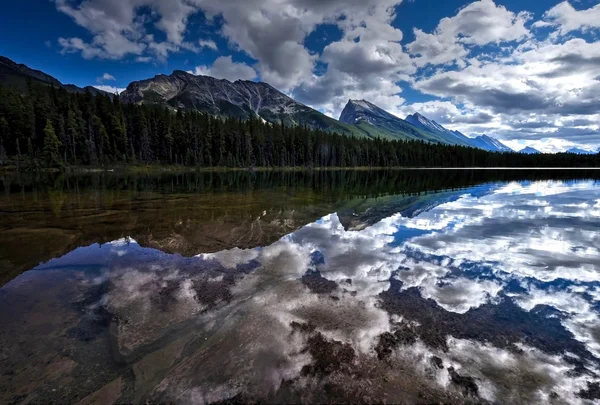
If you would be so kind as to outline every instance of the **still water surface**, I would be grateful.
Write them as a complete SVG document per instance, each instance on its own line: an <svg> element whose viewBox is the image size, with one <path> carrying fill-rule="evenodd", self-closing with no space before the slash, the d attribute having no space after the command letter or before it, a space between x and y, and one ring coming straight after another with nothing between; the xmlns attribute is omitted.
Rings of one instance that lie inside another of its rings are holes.
<svg viewBox="0 0 600 405"><path fill-rule="evenodd" d="M188 404L254 402L281 403L316 402L560 404L595 403L600 395L600 171L411 171L381 172L196 173L130 176L115 174L32 176L0 175L0 403L81 402L87 404L167 402Z"/></svg>

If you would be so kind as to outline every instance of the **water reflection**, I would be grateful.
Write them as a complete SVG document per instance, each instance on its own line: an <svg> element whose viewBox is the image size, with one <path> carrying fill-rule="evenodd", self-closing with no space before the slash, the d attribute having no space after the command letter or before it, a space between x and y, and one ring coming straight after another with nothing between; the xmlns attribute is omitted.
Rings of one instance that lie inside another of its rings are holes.
<svg viewBox="0 0 600 405"><path fill-rule="evenodd" d="M355 197L349 191L343 201L329 201L320 192L298 200L279 189L280 200L270 201L275 194L256 193L240 214L256 209L249 219L239 236L273 225L265 244L239 243L237 236L220 243L225 249L202 249L203 244L164 242L175 233L172 227L161 240L173 250L155 248L156 223L125 229L110 242L80 247L27 271L0 289L0 337L2 345L0 401L24 401L151 402L212 403L222 401L302 402L503 403L590 403L600 399L600 184L591 180L576 181L491 182L477 186L426 192ZM207 204L196 195L181 199L184 215L173 206L175 221L188 221L190 230L207 223L208 230L225 217L189 216L197 204ZM298 194L310 194L314 188L296 188ZM139 234L121 235L134 228Z"/></svg>

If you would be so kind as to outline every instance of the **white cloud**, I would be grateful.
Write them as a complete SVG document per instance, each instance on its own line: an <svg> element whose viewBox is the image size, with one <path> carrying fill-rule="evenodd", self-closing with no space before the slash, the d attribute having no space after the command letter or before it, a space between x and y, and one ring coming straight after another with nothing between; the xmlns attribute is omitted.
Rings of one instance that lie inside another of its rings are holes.
<svg viewBox="0 0 600 405"><path fill-rule="evenodd" d="M466 57L470 52L452 36L440 34L432 34L426 33L419 29L415 29L414 32L416 39L407 46L407 48L411 54L416 56L416 62L421 66L428 64L438 65L460 60Z"/></svg>
<svg viewBox="0 0 600 405"><path fill-rule="evenodd" d="M93 36L91 41L87 42L80 38L60 38L59 43L64 53L73 53L80 52L84 58L121 59L129 55L142 56L148 57L150 55L163 60L172 52L176 52L181 49L196 50L194 46L183 39L187 26L187 18L198 10L185 1L139 0L108 1L104 0L90 0L74 5L66 0L56 0L57 9L69 16L79 25L89 31ZM158 30L165 34L166 39L163 43L155 41L154 36L147 34L146 27L152 21ZM144 5L151 9L151 13L144 13Z"/></svg>
<svg viewBox="0 0 600 405"><path fill-rule="evenodd" d="M89 30L94 36L92 42L86 42L79 38L61 38L63 52L81 52L84 58L97 58L120 59L128 55L145 57L152 56L164 60L169 54L184 49L197 51L198 47L186 40L188 17L202 9L209 19L219 15L224 19L221 32L235 48L245 52L258 61L257 66L263 80L283 89L289 89L311 78L318 55L312 54L304 45L304 39L319 23L334 22L344 26L344 30L358 33L369 41L369 35L363 31L363 25L374 26L383 17L390 16L389 9L401 0L386 0L382 2L374 0L363 1L353 0L349 2L338 0L322 3L309 0L252 0L245 2L234 0L224 0L217 2L202 0L185 1L143 0L125 0L117 2L101 0L90 0L75 6L65 0L57 0L56 5L58 10L72 17L77 24ZM378 28L379 35L401 37L401 32L384 23ZM145 29L149 23L166 35L166 40L160 43ZM204 40L198 45L213 48L213 43ZM152 11L149 15L143 6L149 7ZM348 16L342 21L337 19L343 15Z"/></svg>
<svg viewBox="0 0 600 405"><path fill-rule="evenodd" d="M294 90L294 95L302 101L314 106L337 118L348 99L366 99L394 113L404 100L399 94L403 91L397 81L409 79L409 75L416 72L416 67L399 43L403 37L402 32L391 25L396 16L395 10L396 1L386 1L373 6L365 13L365 9L357 10L355 14L348 14L348 18L337 22L343 33L342 40L327 44L320 58L321 62L327 64L327 71L319 76L314 75Z"/></svg>
<svg viewBox="0 0 600 405"><path fill-rule="evenodd" d="M529 40L506 57L470 65L461 70L439 71L427 77L416 79L413 85L417 90L439 97L449 98L456 104L463 104L467 110L485 112L495 117L486 124L464 125L455 128L468 132L490 132L504 139L527 139L556 138L571 139L571 143L595 145L599 144L598 121L593 118L599 116L600 110L596 95L600 85L600 42L588 42L578 37L561 44Z"/></svg>
<svg viewBox="0 0 600 405"><path fill-rule="evenodd" d="M203 48L219 51L214 40L194 37L197 32L189 29L189 17L201 12L227 41L233 50L243 52L254 60L250 66L219 58L213 66L199 66L193 72L231 79L253 79L257 77L329 115L337 118L348 99L366 99L397 115L422 107L452 128L468 134L488 134L507 141L523 140L541 145L541 139L566 139L571 144L594 150L600 145L599 108L595 96L600 90L598 43L572 37L575 31L588 31L599 27L600 4L580 11L565 1L548 10L535 27L556 27L555 35L534 38L529 30L531 13L513 11L491 0L480 0L467 4L452 15L440 20L432 33L414 26L415 40L404 47L400 43L404 33L393 25L395 20L403 18L401 0L333 0L322 2L311 0L172 0L92 0L76 3L66 0L56 0L56 8L90 32L91 40L81 37L59 38L58 42L63 53L80 53L85 59L100 58L117 60L130 57L138 62L165 61L171 54L183 51L200 52ZM325 44L321 55L306 48L305 40L320 24L334 24L341 30L341 40ZM459 111L444 112L430 102L406 106L402 89L411 84L415 89L442 99L438 107L449 101L460 106ZM582 115L596 121L586 126L571 126L565 123L564 116L579 120ZM490 44L494 44L483 55L479 50Z"/></svg>
<svg viewBox="0 0 600 405"><path fill-rule="evenodd" d="M600 28L600 3L590 8L581 10L577 10L567 1L563 1L544 13L543 20L535 23L534 26L541 27L551 26L555 27L560 35L565 35L571 32L579 30L586 31Z"/></svg>
<svg viewBox="0 0 600 405"><path fill-rule="evenodd" d="M108 73L104 73L104 74L96 79L97 82L100 83L107 81L115 81L116 79L114 76Z"/></svg>
<svg viewBox="0 0 600 405"><path fill-rule="evenodd" d="M527 12L516 14L508 10L503 5L496 5L493 0L481 0L472 3L461 9L456 16L443 18L439 23L433 34L428 34L418 29L415 29L416 40L406 46L411 54L420 56L417 60L420 65L431 64L442 64L459 60L466 57L469 53L465 46L472 45L485 45L491 43L498 43L521 40L530 36L529 30L525 27L525 23L531 18Z"/></svg>
<svg viewBox="0 0 600 405"><path fill-rule="evenodd" d="M201 48L205 47L216 51L218 48L216 44L213 40L199 40L198 43Z"/></svg>
<svg viewBox="0 0 600 405"><path fill-rule="evenodd" d="M472 3L461 9L455 17L447 18L442 19L436 29L436 33L440 35L449 35L458 39L459 42L466 44L485 45L491 43L497 43L520 40L529 36L529 31L524 25L530 18L529 14L525 12L516 14L508 10L503 5L496 5L493 0L481 0Z"/></svg>
<svg viewBox="0 0 600 405"><path fill-rule="evenodd" d="M230 81L243 80L254 80L257 76L256 70L244 63L233 62L232 57L230 56L223 56L216 59L214 63L210 66L198 66L193 71L189 71L189 73L197 75L211 76L220 79L225 79Z"/></svg>

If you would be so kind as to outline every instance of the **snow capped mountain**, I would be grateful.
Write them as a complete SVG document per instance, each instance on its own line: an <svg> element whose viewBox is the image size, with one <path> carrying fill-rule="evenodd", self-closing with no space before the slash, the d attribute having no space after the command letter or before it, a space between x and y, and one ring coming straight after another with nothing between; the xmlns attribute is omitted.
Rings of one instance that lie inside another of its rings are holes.
<svg viewBox="0 0 600 405"><path fill-rule="evenodd" d="M518 152L518 153L525 154L540 154L541 152L533 148L528 146Z"/></svg>
<svg viewBox="0 0 600 405"><path fill-rule="evenodd" d="M158 75L151 79L131 83L119 97L125 102L163 105L178 109L191 109L215 115L234 117L245 119L252 116L277 124L281 122L288 126L299 125L305 125L311 128L332 131L348 135L365 136L353 127L341 123L309 107L294 100L266 83L239 80L234 82L216 79L208 76L196 76L186 72L176 70L170 75Z"/></svg>
<svg viewBox="0 0 600 405"><path fill-rule="evenodd" d="M575 154L585 155L590 154L588 155L599 153L597 152L591 151L582 149L580 148L574 147L567 150L566 153L570 153Z"/></svg>
<svg viewBox="0 0 600 405"><path fill-rule="evenodd" d="M513 150L502 143L496 139L486 135L481 135L470 140L473 146L482 149L494 152L514 152Z"/></svg>

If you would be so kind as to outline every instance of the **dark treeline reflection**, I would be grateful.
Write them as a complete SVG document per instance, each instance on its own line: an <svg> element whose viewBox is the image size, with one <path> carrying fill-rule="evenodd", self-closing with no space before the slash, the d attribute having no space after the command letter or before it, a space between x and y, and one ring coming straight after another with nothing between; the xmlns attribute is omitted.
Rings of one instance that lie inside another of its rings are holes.
<svg viewBox="0 0 600 405"><path fill-rule="evenodd" d="M244 249L270 245L282 237L331 213L337 212L346 229L361 229L399 212L405 215L430 207L467 187L512 181L600 179L600 171L586 170L429 170L333 171L277 171L189 172L141 174L102 172L83 174L51 173L0 173L0 285L43 262L63 255L79 247L131 237L143 246L188 256L236 248Z"/></svg>
<svg viewBox="0 0 600 405"><path fill-rule="evenodd" d="M112 191L170 193L201 193L240 192L302 188L325 194L330 197L376 197L381 195L410 194L440 190L461 188L489 182L556 180L565 181L587 179L600 179L600 170L579 170L565 169L531 170L506 169L496 170L428 170L342 170L320 171L285 171L175 172L152 173L148 174L103 172L83 174L51 173L46 172L34 173L7 173L0 175L0 189L4 194L57 191L71 193L95 191L104 193Z"/></svg>

